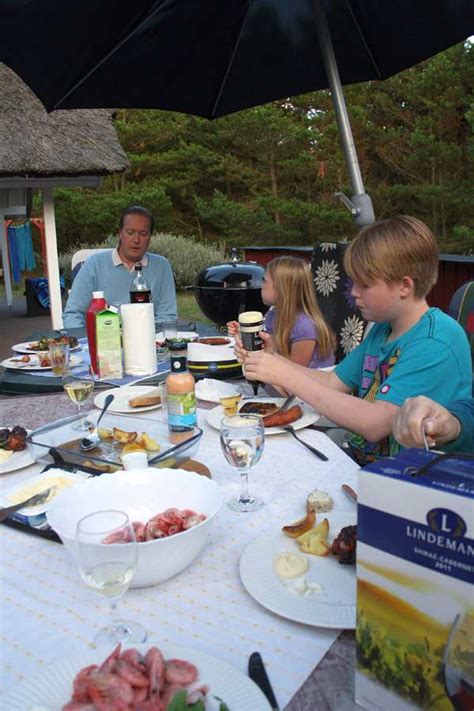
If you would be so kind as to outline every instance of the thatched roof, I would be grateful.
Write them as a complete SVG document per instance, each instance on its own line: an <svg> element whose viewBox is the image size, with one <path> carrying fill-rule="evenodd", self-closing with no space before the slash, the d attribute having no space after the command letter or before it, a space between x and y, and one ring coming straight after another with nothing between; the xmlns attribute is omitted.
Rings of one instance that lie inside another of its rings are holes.
<svg viewBox="0 0 474 711"><path fill-rule="evenodd" d="M112 120L112 110L59 110L48 114L37 97L21 79L5 65L0 63L0 176L53 177L101 176L124 171L129 165L126 155L119 142Z"/></svg>

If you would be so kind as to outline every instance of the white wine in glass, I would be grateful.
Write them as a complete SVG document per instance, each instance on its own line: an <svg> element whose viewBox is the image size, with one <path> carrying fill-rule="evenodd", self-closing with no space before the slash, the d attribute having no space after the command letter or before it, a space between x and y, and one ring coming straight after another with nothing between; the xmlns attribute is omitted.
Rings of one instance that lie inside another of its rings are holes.
<svg viewBox="0 0 474 711"><path fill-rule="evenodd" d="M125 512L113 510L104 510L87 515L78 522L76 532L76 546L79 571L82 579L87 587L108 600L113 615L111 624L97 633L94 639L95 645L104 644L114 646L121 642L139 643L145 641L147 636L146 629L139 623L120 620L117 615L117 604L128 589L137 566L137 546L133 526Z"/></svg>
<svg viewBox="0 0 474 711"><path fill-rule="evenodd" d="M81 409L83 404L88 400L92 393L94 388L94 383L93 379L81 378L66 372L62 379L63 387L70 400L76 405L79 417L82 413ZM84 418L81 418L78 423L74 428L81 431L89 431L89 425Z"/></svg>

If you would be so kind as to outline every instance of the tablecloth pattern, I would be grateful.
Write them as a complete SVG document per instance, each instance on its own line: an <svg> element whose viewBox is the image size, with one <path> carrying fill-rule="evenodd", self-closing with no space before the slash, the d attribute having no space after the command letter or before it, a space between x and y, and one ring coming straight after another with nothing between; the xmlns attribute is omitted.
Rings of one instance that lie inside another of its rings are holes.
<svg viewBox="0 0 474 711"><path fill-rule="evenodd" d="M219 657L245 672L249 653L259 649L264 659L281 707L286 705L336 639L338 632L294 623L269 612L250 597L241 584L238 572L240 554L248 543L261 533L302 517L307 493L315 487L331 492L336 510L354 511L353 505L341 491L341 483L347 483L355 488L357 466L321 432L305 430L299 434L328 455L330 461L323 463L287 434L267 436L263 457L251 474L251 489L265 498L266 506L256 513L238 514L223 506L214 524L208 546L190 568L161 585L144 589L129 590L121 603L122 617L140 620L148 629L150 642L159 644L161 640L196 648ZM0 638L3 660L0 693L57 660L82 652L93 636L109 619L108 607L83 585L66 550L60 545L0 526L2 569L2 604ZM206 410L199 410L199 423L204 432L197 458L209 467L215 481L221 485L225 500L239 488L238 477L224 459L219 447L218 432L206 423ZM3 490L38 471L39 467L33 466L25 470L3 475L0 484ZM1 402L3 420L8 411L10 423L14 412L14 404ZM37 411L24 426L39 426ZM142 413L149 418L157 417L156 412ZM60 394L37 401L59 399Z"/></svg>

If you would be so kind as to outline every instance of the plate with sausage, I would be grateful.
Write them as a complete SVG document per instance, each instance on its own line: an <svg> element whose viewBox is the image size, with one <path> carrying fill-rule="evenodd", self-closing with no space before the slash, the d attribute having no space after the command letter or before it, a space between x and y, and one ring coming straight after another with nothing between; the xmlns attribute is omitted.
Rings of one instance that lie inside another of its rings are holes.
<svg viewBox="0 0 474 711"><path fill-rule="evenodd" d="M284 401L284 398L262 398L256 397L242 400L239 406L239 413L246 414L259 414L263 419L266 435L286 433L281 427L291 425L295 430L302 429L316 422L321 415L301 400L297 400L293 406L282 411L280 408ZM208 411L207 416L207 421L214 429L220 429L221 420L224 416L224 409L221 405Z"/></svg>

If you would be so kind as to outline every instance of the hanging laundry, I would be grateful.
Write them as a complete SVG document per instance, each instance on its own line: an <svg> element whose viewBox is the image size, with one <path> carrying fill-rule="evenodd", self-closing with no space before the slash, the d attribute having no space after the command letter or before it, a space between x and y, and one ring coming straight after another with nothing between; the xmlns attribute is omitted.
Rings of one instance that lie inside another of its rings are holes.
<svg viewBox="0 0 474 711"><path fill-rule="evenodd" d="M30 221L27 221L22 224L15 226L16 232L18 256L19 256L20 268L23 271L34 271L36 264L33 249L33 245L31 225Z"/></svg>
<svg viewBox="0 0 474 711"><path fill-rule="evenodd" d="M17 245L17 234L15 226L10 225L7 230L8 245L10 260L11 267L12 279L14 283L21 283L21 273L20 262Z"/></svg>

